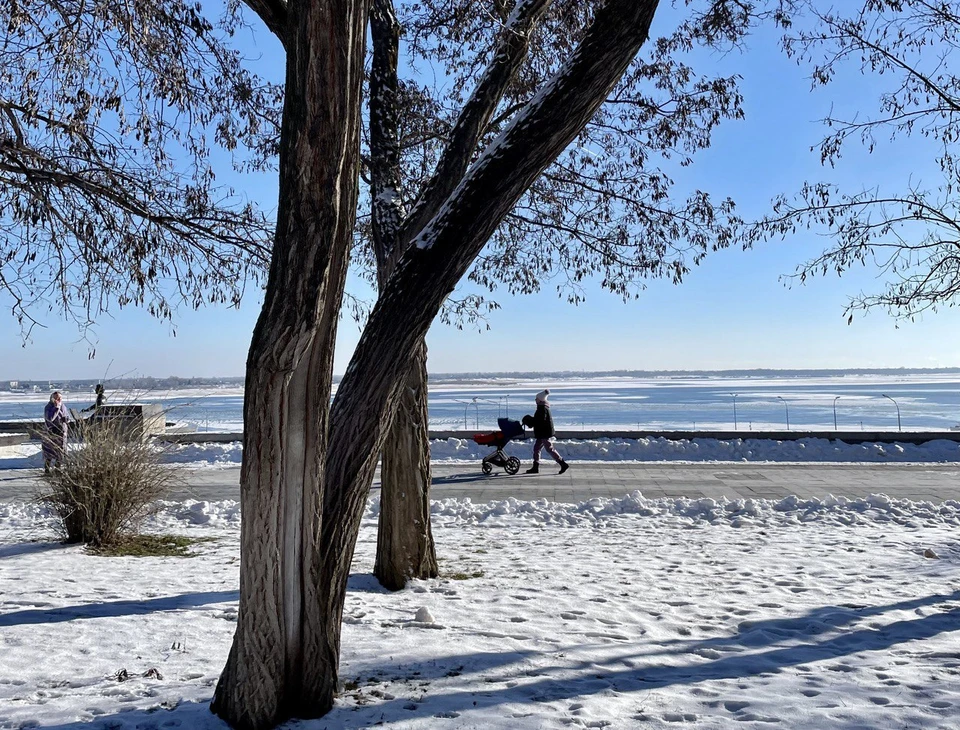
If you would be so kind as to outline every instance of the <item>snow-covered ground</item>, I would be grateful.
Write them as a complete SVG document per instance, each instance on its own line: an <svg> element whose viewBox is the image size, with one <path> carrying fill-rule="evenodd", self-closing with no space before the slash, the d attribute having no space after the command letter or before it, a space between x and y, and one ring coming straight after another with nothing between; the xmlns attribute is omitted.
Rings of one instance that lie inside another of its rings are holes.
<svg viewBox="0 0 960 730"><path fill-rule="evenodd" d="M931 463L960 462L960 443L943 439L916 445L904 443L888 444L875 443L849 444L821 439L803 439L796 441L782 441L749 439L723 440L709 439L680 440L644 439L558 440L557 447L566 459L580 461L655 461L816 462L868 462ZM170 446L166 448L166 461L197 468L239 465L243 449L239 442L222 444L206 443ZM492 449L464 439L433 440L431 447L432 459L438 462L475 462L489 454ZM0 447L0 469L36 468L43 465L38 442L16 446ZM505 451L522 459L529 458L532 443L528 440L509 443Z"/></svg>
<svg viewBox="0 0 960 730"><path fill-rule="evenodd" d="M388 594L371 579L378 502L372 501L365 515L344 614L342 694L330 716L289 726L304 729L386 727L410 729L712 728L862 729L911 728L954 730L960 723L960 503L929 504L885 499L801 501L646 500L638 494L572 505L511 501L481 505L455 500L434 503L434 527L443 576ZM102 558L56 544L49 517L33 505L0 503L0 728L226 728L207 708L234 631L237 609L239 513L235 503L167 504L150 529L216 538L198 545L192 558Z"/></svg>

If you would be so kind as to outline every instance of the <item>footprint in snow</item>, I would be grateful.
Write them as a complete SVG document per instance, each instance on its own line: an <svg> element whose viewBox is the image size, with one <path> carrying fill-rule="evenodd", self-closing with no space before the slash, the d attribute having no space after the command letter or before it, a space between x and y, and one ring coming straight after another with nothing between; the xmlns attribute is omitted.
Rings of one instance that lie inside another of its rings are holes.
<svg viewBox="0 0 960 730"><path fill-rule="evenodd" d="M891 700L889 698L881 696L868 696L869 701L877 705L885 705L889 704Z"/></svg>
<svg viewBox="0 0 960 730"><path fill-rule="evenodd" d="M699 717L693 713L665 713L662 717L665 722L675 723L696 722Z"/></svg>
<svg viewBox="0 0 960 730"><path fill-rule="evenodd" d="M740 712L745 708L750 706L750 703L745 701L725 701L724 704L724 708L728 711L733 713Z"/></svg>
<svg viewBox="0 0 960 730"><path fill-rule="evenodd" d="M855 669L849 665L844 663L830 666L827 667L828 671L847 673L855 671Z"/></svg>
<svg viewBox="0 0 960 730"><path fill-rule="evenodd" d="M701 649L696 649L692 652L697 655L707 659L714 660L721 658L723 656L722 653L715 649L709 648L699 648Z"/></svg>
<svg viewBox="0 0 960 730"><path fill-rule="evenodd" d="M780 718L769 716L765 716L752 713L737 715L734 719L741 722L754 722L775 724L781 722Z"/></svg>

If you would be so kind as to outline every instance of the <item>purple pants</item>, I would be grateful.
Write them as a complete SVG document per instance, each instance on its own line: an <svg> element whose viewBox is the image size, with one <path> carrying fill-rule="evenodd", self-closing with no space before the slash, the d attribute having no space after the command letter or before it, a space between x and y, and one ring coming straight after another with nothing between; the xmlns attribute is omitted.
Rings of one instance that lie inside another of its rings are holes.
<svg viewBox="0 0 960 730"><path fill-rule="evenodd" d="M533 450L533 463L535 466L539 464L541 451L544 447L548 453L549 453L557 463L562 463L562 458L558 452L557 452L549 438L537 438Z"/></svg>

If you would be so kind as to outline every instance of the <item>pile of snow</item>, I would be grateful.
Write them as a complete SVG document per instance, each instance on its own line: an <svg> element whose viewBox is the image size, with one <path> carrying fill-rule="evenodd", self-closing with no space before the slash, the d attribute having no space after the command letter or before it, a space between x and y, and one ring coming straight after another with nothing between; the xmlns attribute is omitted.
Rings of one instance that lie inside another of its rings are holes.
<svg viewBox="0 0 960 730"><path fill-rule="evenodd" d="M861 498L835 497L802 499L795 496L780 499L646 498L638 489L622 498L597 497L574 504L553 502L543 499L528 501L514 498L478 504L467 498L451 498L431 501L433 527L485 526L490 527L535 525L603 528L639 518L667 518L690 528L721 524L731 527L790 525L817 523L844 526L863 524L893 524L917 528L931 525L960 527L960 501L950 500L940 503L891 498L880 493ZM145 523L148 530L189 530L195 527L238 528L241 520L240 503L233 500L211 501L160 501L158 511ZM55 525L56 517L47 507L27 502L0 502L0 527L27 529ZM377 523L380 507L379 495L368 500L363 521L372 525Z"/></svg>
<svg viewBox="0 0 960 730"><path fill-rule="evenodd" d="M617 522L617 518L642 517L671 517L693 528L717 523L737 528L747 526L797 524L820 522L836 525L849 525L869 523L887 524L892 523L913 527L928 525L960 525L960 502L951 500L943 503L894 499L882 494L871 495L865 498L828 497L821 499L802 499L792 496L779 500L756 499L670 498L646 499L638 489L621 498L595 498L573 505L551 502L546 500L524 501L513 498L486 504L473 504L469 498L439 500L432 503L432 523L436 526L471 524L476 525L491 525L520 522L547 525L585 525L608 526ZM370 510L375 514L380 506L374 501Z"/></svg>
<svg viewBox="0 0 960 730"><path fill-rule="evenodd" d="M654 462L660 461L835 462L911 462L934 463L960 461L960 444L944 438L918 445L906 443L876 443L850 444L826 439L808 438L796 440L742 439L723 440L713 439L671 440L658 437L634 439L574 439L557 441L557 448L567 459L581 461L631 461ZM431 457L435 460L479 460L491 452L490 447L478 445L471 440L451 438L431 442ZM512 442L504 449L507 453L521 457L529 456L532 442Z"/></svg>
<svg viewBox="0 0 960 730"><path fill-rule="evenodd" d="M573 506L511 500L481 506L454 499L434 505L441 576L394 593L382 589L371 576L376 548L376 502L369 505L359 537L344 607L340 673L344 688L328 716L283 726L301 729L390 727L447 730L564 730L568 728L907 728L954 729L960 712L960 620L958 503L932 505L874 496L864 500L646 500L638 492L619 500L590 500ZM105 558L53 542L46 515L32 506L0 504L0 726L132 730L177 727L199 730L229 730L208 708L234 636L238 614L239 546L236 502L165 503L152 526L214 539L195 544L193 558Z"/></svg>

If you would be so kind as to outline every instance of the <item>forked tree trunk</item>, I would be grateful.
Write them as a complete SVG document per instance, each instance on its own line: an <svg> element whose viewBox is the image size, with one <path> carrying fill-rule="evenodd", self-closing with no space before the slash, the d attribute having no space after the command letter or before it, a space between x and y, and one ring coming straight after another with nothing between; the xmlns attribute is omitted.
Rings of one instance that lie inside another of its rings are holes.
<svg viewBox="0 0 960 730"><path fill-rule="evenodd" d="M288 68L281 145L281 189L277 234L263 311L254 334L247 370L242 503L240 610L236 637L214 699L213 709L237 728L265 730L292 716L314 717L332 707L337 683L342 614L351 563L373 471L409 365L443 302L506 215L542 171L571 143L612 89L647 36L658 0L610 0L600 9L582 42L557 74L472 168L461 184L404 255L375 306L328 415L332 350L356 208L360 95L368 6L363 0L289 3Z"/></svg>
<svg viewBox="0 0 960 730"><path fill-rule="evenodd" d="M427 358L426 345L423 341L415 353L397 398L396 411L382 450L381 473L381 500L375 574L380 583L389 590L401 590L409 579L428 579L438 576L438 567L431 527L429 490L431 482L428 423Z"/></svg>
<svg viewBox="0 0 960 730"><path fill-rule="evenodd" d="M386 437L387 426L410 364L441 306L505 216L544 169L574 140L619 80L647 36L659 0L609 0L599 11L580 45L556 75L491 147L477 161L437 215L404 253L376 303L340 385L331 411L330 438L325 470L324 517L320 548L325 555L343 556L323 562L321 585L335 587L326 599L330 617L342 614L349 568L375 463ZM340 631L339 620L330 630Z"/></svg>
<svg viewBox="0 0 960 730"><path fill-rule="evenodd" d="M291 717L316 717L328 711L334 702L338 670L340 615L328 598L339 591L339 581L330 579L330 563L349 566L353 551L324 552L320 545L325 520L322 489L329 428L329 410L335 337L356 213L359 160L359 115L368 4L360 0L328 0L324 2L291 3L286 35L287 71L280 155L280 194L277 229L265 299L248 356L245 389L243 463L241 473L242 507L240 601L236 634L211 709L236 728L265 730Z"/></svg>

